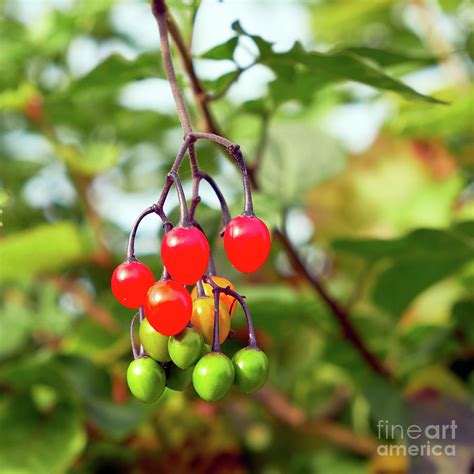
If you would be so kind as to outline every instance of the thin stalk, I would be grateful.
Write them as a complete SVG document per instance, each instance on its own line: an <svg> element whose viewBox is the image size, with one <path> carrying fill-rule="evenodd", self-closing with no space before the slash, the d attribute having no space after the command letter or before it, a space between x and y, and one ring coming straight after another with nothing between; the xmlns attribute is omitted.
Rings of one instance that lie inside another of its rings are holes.
<svg viewBox="0 0 474 474"><path fill-rule="evenodd" d="M204 289L202 280L201 279L196 283L197 293L198 297L202 297L206 296L205 290Z"/></svg>
<svg viewBox="0 0 474 474"><path fill-rule="evenodd" d="M231 219L230 212L227 203L223 194L214 179L210 175L206 173L201 171L200 174L200 178L205 180L210 186L214 192L219 202L223 219L223 224L224 230Z"/></svg>
<svg viewBox="0 0 474 474"><path fill-rule="evenodd" d="M129 262L136 261L135 252L135 240L138 228L142 220L148 215L156 212L155 206L151 206L146 209L139 215L134 224L131 232L129 236L127 251L127 261Z"/></svg>
<svg viewBox="0 0 474 474"><path fill-rule="evenodd" d="M190 227L191 225L189 214L187 206L185 194L183 189L182 184L177 173L172 172L167 175L171 178L175 185L178 197L180 209L180 216L179 225L186 228Z"/></svg>
<svg viewBox="0 0 474 474"><path fill-rule="evenodd" d="M188 112L181 92L178 85L171 57L170 48L168 37L167 14L166 6L164 0L152 0L152 11L158 24L162 54L168 80L175 102L177 111L185 136L189 134L192 130L192 128Z"/></svg>
<svg viewBox="0 0 474 474"><path fill-rule="evenodd" d="M221 287L214 282L211 277L207 276L202 277L204 281L212 286L214 295L222 293L229 295L233 297L238 301L242 308L244 312L246 319L249 339L248 340L248 347L254 349L258 349L257 340L253 323L248 307L242 296L228 286L226 287Z"/></svg>
<svg viewBox="0 0 474 474"><path fill-rule="evenodd" d="M250 182L247 168L239 145L233 143L229 140L221 136L209 133L194 132L190 135L197 140L202 139L212 141L219 144L227 149L237 163L241 172L244 194L244 210L243 215L250 216L254 216Z"/></svg>
<svg viewBox="0 0 474 474"><path fill-rule="evenodd" d="M219 288L213 288L214 302L214 329L213 333L212 352L220 353L221 349L219 337Z"/></svg>
<svg viewBox="0 0 474 474"><path fill-rule="evenodd" d="M134 332L136 320L139 318L140 313L138 312L137 312L132 319L130 327L130 335L132 351L134 359L135 359L139 358L140 354L139 349L137 348L134 336Z"/></svg>
<svg viewBox="0 0 474 474"><path fill-rule="evenodd" d="M139 318L141 324L145 318L144 309L145 308L141 307L139 309ZM146 355L146 353L142 344L140 340L139 352L139 356L142 357L145 355Z"/></svg>

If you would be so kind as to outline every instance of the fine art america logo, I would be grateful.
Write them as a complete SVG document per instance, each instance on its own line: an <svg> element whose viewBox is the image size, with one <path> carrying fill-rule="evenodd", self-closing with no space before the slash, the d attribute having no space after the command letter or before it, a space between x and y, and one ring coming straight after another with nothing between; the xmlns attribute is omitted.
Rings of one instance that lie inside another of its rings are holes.
<svg viewBox="0 0 474 474"><path fill-rule="evenodd" d="M458 426L453 419L450 424L432 424L424 426L415 424L407 426L389 424L388 420L379 420L377 424L378 436L379 439L396 439L401 444L382 444L378 446L377 453L381 456L456 456L456 450L455 439Z"/></svg>

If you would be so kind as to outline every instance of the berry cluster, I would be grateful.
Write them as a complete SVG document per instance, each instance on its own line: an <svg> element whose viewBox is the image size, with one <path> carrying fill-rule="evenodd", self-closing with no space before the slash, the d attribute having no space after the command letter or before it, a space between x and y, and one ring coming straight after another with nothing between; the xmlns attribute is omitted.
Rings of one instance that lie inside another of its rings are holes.
<svg viewBox="0 0 474 474"><path fill-rule="evenodd" d="M140 310L132 319L131 336L134 360L128 368L127 379L130 390L137 399L151 403L160 397L166 386L173 390L182 390L191 383L199 396L208 402L223 398L233 384L242 392L247 393L257 390L264 384L268 376L269 364L267 356L258 348L250 313L242 296L238 294L230 281L216 274L208 240L194 215L199 202L199 184L203 179L209 183L220 201L224 226L222 233L225 251L230 262L239 272L248 273L256 271L264 264L270 252L271 240L267 225L254 214L246 166L239 147L217 135L191 132L186 138L165 183L160 200L140 214L130 234L127 256L127 260L116 268L111 279L112 292L118 301L127 308ZM224 146L237 162L241 171L244 189L244 212L231 220L224 197L212 178L197 167L194 145L198 139L212 140ZM161 253L164 269L161 279L156 282L150 269L135 258L134 243L139 224L148 214L157 214L162 220L165 233L161 245ZM231 360L221 352L220 346L229 336L232 317L238 304L242 306L246 317L249 337L248 346L237 352ZM193 168L193 196L189 208L178 174L179 169L187 152ZM175 227L169 220L162 209L173 183L177 191L180 207L180 219ZM135 345L134 328L138 318L140 322L139 334L140 348ZM195 285L190 294L186 286Z"/></svg>

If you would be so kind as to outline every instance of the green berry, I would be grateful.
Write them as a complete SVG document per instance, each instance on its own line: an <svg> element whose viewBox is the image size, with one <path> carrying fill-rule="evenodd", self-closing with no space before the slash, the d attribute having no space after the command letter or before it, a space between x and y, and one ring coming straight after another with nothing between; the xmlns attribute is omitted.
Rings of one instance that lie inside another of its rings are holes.
<svg viewBox="0 0 474 474"><path fill-rule="evenodd" d="M170 337L168 343L168 349L171 359L179 368L184 369L191 367L197 360L200 357L202 349L203 341L202 335L194 328L187 327L182 332L175 336Z"/></svg>
<svg viewBox="0 0 474 474"><path fill-rule="evenodd" d="M127 380L130 390L135 397L140 400L147 403L152 403L159 399L165 388L166 380L166 376L164 370L156 361L149 357L144 357L142 358L136 359L130 363L127 372Z"/></svg>
<svg viewBox="0 0 474 474"><path fill-rule="evenodd" d="M261 350L247 347L240 350L233 356L232 360L235 371L235 384L238 390L244 393L251 393L261 388L265 383L268 377L269 371L269 361L267 355Z"/></svg>
<svg viewBox="0 0 474 474"><path fill-rule="evenodd" d="M183 390L191 383L194 366L192 366L186 369L181 369L174 364L170 364L166 370L166 386L172 390L179 391Z"/></svg>
<svg viewBox="0 0 474 474"><path fill-rule="evenodd" d="M171 360L168 350L168 341L169 337L161 334L152 327L145 318L140 324L139 333L139 337L140 341L148 355L149 355L154 359L160 362L166 362Z"/></svg>
<svg viewBox="0 0 474 474"><path fill-rule="evenodd" d="M222 353L211 352L200 359L194 368L192 378L194 387L198 395L203 399L207 401L216 401L223 398L227 393L231 387L234 380L234 368L230 359Z"/></svg>
<svg viewBox="0 0 474 474"><path fill-rule="evenodd" d="M202 348L201 352L200 357L202 357L207 354L211 352L211 346L208 344L204 342Z"/></svg>

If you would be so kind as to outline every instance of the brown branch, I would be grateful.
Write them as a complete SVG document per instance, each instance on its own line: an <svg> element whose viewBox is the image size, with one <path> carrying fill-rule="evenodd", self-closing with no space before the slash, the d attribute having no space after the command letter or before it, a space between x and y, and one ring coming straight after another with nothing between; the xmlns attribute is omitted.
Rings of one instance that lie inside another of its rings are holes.
<svg viewBox="0 0 474 474"><path fill-rule="evenodd" d="M275 419L287 425L311 435L321 437L328 441L360 455L369 457L375 454L378 444L375 439L355 434L341 424L321 418L314 420L309 419L303 411L294 405L278 391L267 384L252 396L275 418Z"/></svg>
<svg viewBox="0 0 474 474"><path fill-rule="evenodd" d="M192 90L194 95L201 115L204 119L205 131L209 133L213 133L218 135L222 135L209 107L207 93L203 88L196 74L191 55L187 46L182 36L176 23L168 11L167 17L167 21L169 32L177 48L181 58L184 69L190 81Z"/></svg>
<svg viewBox="0 0 474 474"><path fill-rule="evenodd" d="M296 271L305 277L305 278L328 307L341 327L343 335L354 347L359 353L365 362L378 374L386 378L390 378L391 374L388 370L367 347L365 343L353 325L350 320L350 316L346 308L339 304L328 292L322 282L311 274L286 235L276 228L274 235L278 238L289 257Z"/></svg>

